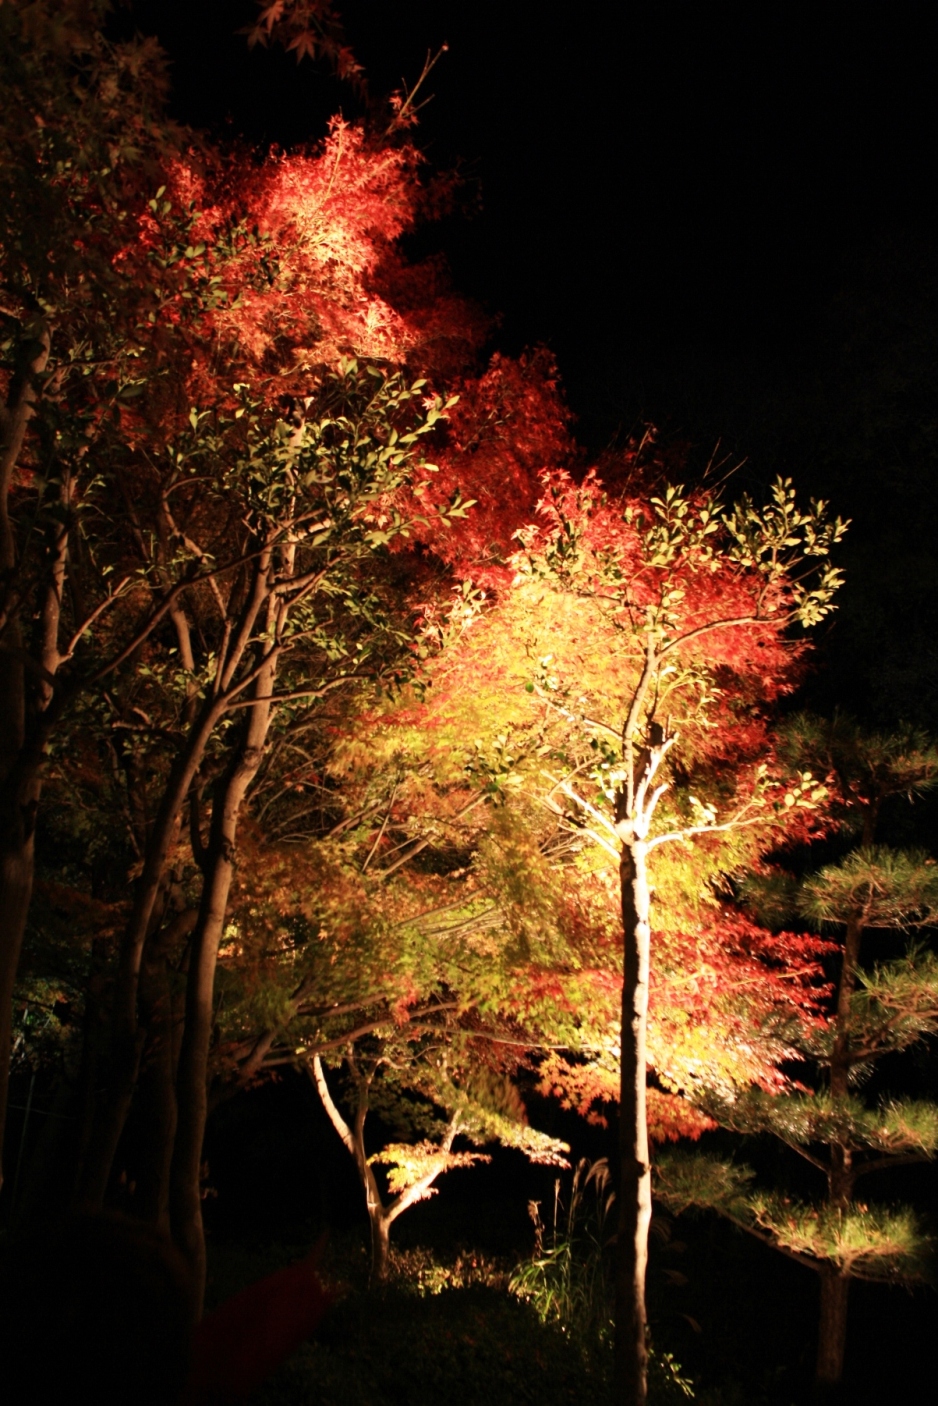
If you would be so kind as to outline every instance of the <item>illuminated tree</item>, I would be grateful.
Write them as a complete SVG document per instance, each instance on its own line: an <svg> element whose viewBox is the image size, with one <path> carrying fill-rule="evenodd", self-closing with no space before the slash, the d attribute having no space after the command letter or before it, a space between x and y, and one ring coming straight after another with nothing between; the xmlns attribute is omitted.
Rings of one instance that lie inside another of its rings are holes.
<svg viewBox="0 0 938 1406"><path fill-rule="evenodd" d="M658 1194L675 1211L694 1205L712 1208L818 1273L821 1291L816 1379L822 1392L835 1388L843 1373L850 1279L899 1282L919 1277L931 1245L911 1209L873 1206L857 1199L858 1183L872 1173L932 1158L938 1148L938 1107L929 1100L884 1098L874 1105L857 1086L885 1055L910 1048L938 1027L938 967L932 954L911 941L904 954L872 966L860 963L864 936L891 931L908 934L938 923L938 867L921 852L892 850L875 842L883 804L899 795L911 798L936 784L938 753L929 740L911 730L886 736L868 735L843 717L829 723L801 716L791 724L791 744L800 759L830 775L843 828L859 835L859 845L843 858L800 879L776 870L752 878L743 890L748 901L770 921L810 921L842 933L839 974L829 1022L795 1047L808 1069L816 1070L816 1088L769 1095L744 1089L731 1099L706 1098L702 1106L723 1125L741 1133L774 1135L826 1178L826 1195L813 1205L755 1187L749 1168L704 1157L668 1159L661 1168Z"/></svg>
<svg viewBox="0 0 938 1406"><path fill-rule="evenodd" d="M788 639L792 625L810 626L827 612L839 577L827 558L844 527L826 520L822 503L799 511L789 484L778 483L767 508L759 511L747 499L727 510L711 496L669 488L644 503L609 499L591 477L579 489L561 475L546 482L538 522L524 534L512 595L529 623L529 692L567 720L566 775L556 778L551 795L574 812L568 821L619 854L624 953L621 1022L619 1233L617 1243L616 1373L619 1393L627 1402L645 1400L646 1342L644 1284L651 1191L646 1108L647 1020L650 973L651 906L648 856L665 845L686 845L772 823L777 814L821 801L824 789L805 771L788 790L772 767L762 705L791 681L798 648Z"/></svg>
<svg viewBox="0 0 938 1406"><path fill-rule="evenodd" d="M409 1029L364 1041L360 1050L354 1042L346 1046L343 1061L353 1114L347 1123L330 1092L319 1055L313 1055L307 1067L333 1126L353 1158L364 1190L371 1231L371 1281L384 1283L389 1271L389 1232L395 1220L411 1206L435 1193L434 1183L444 1172L491 1159L484 1153L452 1150L457 1136L477 1146L494 1143L519 1149L534 1162L566 1166L567 1145L529 1127L522 1102L512 1084L483 1066L472 1066L472 1040L460 1039L459 1032L430 1022L432 1011L407 1021ZM380 1113L403 1137L368 1157L365 1144L365 1120L377 1096ZM388 1198L383 1198L374 1166L387 1168Z"/></svg>
<svg viewBox="0 0 938 1406"><path fill-rule="evenodd" d="M490 571L492 598L465 587L449 618L427 613L427 646L442 645L428 697L345 738L334 766L367 768L373 785L383 785L375 757L398 773L375 844L389 876L428 850L448 845L456 873L472 876L472 888L444 905L454 925L503 931L515 948L501 1000L492 992L486 1009L513 1010L518 1050L548 1043L592 1055L592 1071L548 1065L547 1083L580 1082L570 1099L588 1108L618 1063L622 1151L619 1248L619 1375L625 1399L644 1399L644 1271L650 1191L646 1104L647 1006L651 978L648 855L667 846L696 846L684 886L698 894L698 924L732 935L720 952L729 1008L734 955L751 958L761 939L699 909L708 876L740 868L760 842L804 821L827 794L809 770L792 773L775 755L765 706L795 680L801 649L789 632L824 616L839 579L827 557L843 526L825 521L823 504L800 512L789 484L778 484L770 505L760 513L747 501L727 510L711 497L669 488L647 499L611 500L592 476L579 488L559 472L547 476L538 520L521 534L524 548L500 571ZM617 883L626 938L624 983L595 960L611 923L584 900L589 890L589 856L598 849L621 864ZM698 1050L707 1051L710 1083L732 1083L733 1041L700 1021ZM702 1063L669 1050L665 1016L655 1060L672 1089L693 1088L688 1069ZM621 992L621 1061L610 1037L609 998ZM672 1125L678 1132L705 1126L685 1102ZM765 948L759 956L767 1011L774 1005ZM794 937L789 946L807 976L813 957ZM659 1126L668 1127L667 1096L655 1095ZM546 810L552 818L552 835L533 818ZM793 1049L776 1033L775 1059ZM672 901L670 921L679 932L682 919ZM765 1056L764 1078L771 1083L772 1055ZM668 868L662 861L660 887L667 892ZM579 924L579 952L569 941Z"/></svg>

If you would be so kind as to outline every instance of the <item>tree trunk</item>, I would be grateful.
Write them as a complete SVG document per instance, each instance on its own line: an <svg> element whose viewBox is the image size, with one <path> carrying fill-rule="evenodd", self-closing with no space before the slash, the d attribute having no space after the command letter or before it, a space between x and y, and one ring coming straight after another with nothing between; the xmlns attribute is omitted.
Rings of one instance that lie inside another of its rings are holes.
<svg viewBox="0 0 938 1406"><path fill-rule="evenodd" d="M349 1063L358 1087L358 1105L352 1127L346 1122L332 1097L327 1085L319 1056L315 1056L307 1069L318 1091L324 1107L334 1127L354 1160L364 1192L370 1229L371 1245L370 1284L375 1285L386 1283L389 1270L389 1234L394 1215L386 1212L373 1170L368 1161L364 1140L364 1130L368 1109L368 1094L370 1079L360 1075L353 1059L349 1056Z"/></svg>
<svg viewBox="0 0 938 1406"><path fill-rule="evenodd" d="M122 937L113 997L110 1057L106 1091L99 1104L79 1182L77 1202L83 1209L96 1210L103 1204L114 1159L132 1101L144 1039L137 1015L140 974L146 940L159 920L169 858L179 832L183 807L212 733L225 708L217 699L207 704L189 736L186 747L173 765L147 845L143 871L136 887L133 909Z"/></svg>
<svg viewBox="0 0 938 1406"><path fill-rule="evenodd" d="M94 1096L91 1122L77 1176L75 1201L76 1209L83 1213L100 1212L107 1194L113 1165L128 1116L137 1082L146 1033L138 1015L139 965L133 976L133 1012L121 1011L122 953L111 996L107 1038L106 1071L101 1092ZM151 916L158 923L163 914L151 911Z"/></svg>
<svg viewBox="0 0 938 1406"><path fill-rule="evenodd" d="M848 1300L850 1278L833 1266L825 1266L820 1273L820 1308L816 1376L817 1397L820 1402L833 1401L842 1378L846 1343Z"/></svg>
<svg viewBox="0 0 938 1406"><path fill-rule="evenodd" d="M170 1233L169 1196L171 1166L177 1122L177 1110L175 1086L176 1065L174 1008L168 954L173 944L191 932L197 918L197 911L189 910L177 915L144 956L140 987L141 1022L147 1032L138 1087L139 1111L143 1129L143 1145L137 1179L137 1213L168 1237Z"/></svg>
<svg viewBox="0 0 938 1406"><path fill-rule="evenodd" d="M34 719L12 770L0 783L0 1189L3 1184L2 1150L5 1127L12 1042L13 995L32 895L35 857L35 826L41 795L47 738L46 728ZM0 731L5 726L5 720L0 710ZM0 662L4 652L0 646Z"/></svg>
<svg viewBox="0 0 938 1406"><path fill-rule="evenodd" d="M7 400L0 408L0 1189L3 1183L2 1151L6 1117L12 1036L12 997L32 891L35 814L38 803L40 776L38 767L23 769L23 750L26 743L26 689L20 609L16 536L9 514L9 495L28 426L39 398L35 380L46 368L51 348L51 329L44 319L37 319L21 346L18 366L10 382Z"/></svg>
<svg viewBox="0 0 938 1406"><path fill-rule="evenodd" d="M182 749L175 758L146 847L142 873L135 891L133 908L122 939L115 985L112 1027L112 1064L107 1093L92 1137L79 1190L79 1202L90 1210L102 1204L120 1136L130 1107L141 1054L141 1036L138 1025L137 1008L140 969L146 941L155 928L154 917L163 892L171 851L179 832L182 812L215 728L228 709L227 691L235 683L235 677L251 645L265 600L268 607L267 629L272 636L279 621L269 591L270 549L266 549L256 560L252 585L233 630L224 660L219 659L214 689L191 724ZM269 697L276 674L276 652L272 652L261 668L254 687L254 697ZM248 733L263 712L261 734L266 737L271 705L253 704ZM194 703L190 693L182 715L187 719L193 715ZM190 968L189 986L198 981L197 964ZM205 858L206 874L214 861L210 853ZM205 921L212 922L212 911L203 911ZM177 611L176 626L180 644L180 618ZM192 663L189 645L182 652ZM201 935L197 944L201 950L205 944ZM207 877L202 899L210 886Z"/></svg>
<svg viewBox="0 0 938 1406"><path fill-rule="evenodd" d="M390 1222L379 1207L374 1207L369 1200L369 1212L371 1231L371 1253L370 1284L374 1287L383 1286L388 1281L390 1262L389 1244Z"/></svg>
<svg viewBox="0 0 938 1406"><path fill-rule="evenodd" d="M370 1284L375 1285L385 1284L389 1271L389 1235L392 1224L407 1209L425 1196L439 1175L439 1170L434 1171L400 1192L386 1206L366 1152L364 1130L369 1104L369 1091L372 1075L362 1076L351 1053L346 1058L358 1088L358 1107L351 1128L346 1122L331 1096L318 1055L305 1067L317 1090L329 1118L355 1162L364 1191L371 1235ZM442 1151L448 1154L459 1131L458 1116L453 1114L440 1145Z"/></svg>
<svg viewBox="0 0 938 1406"><path fill-rule="evenodd" d="M242 745L221 784L213 805L201 905L193 938L186 993L186 1012L177 1079L178 1122L171 1176L170 1206L173 1237L189 1267L194 1321L201 1316L205 1282L205 1245L201 1206L200 1173L208 1099L208 1063L214 1015L214 981L218 951L224 932L230 889L235 868L237 830L242 804L262 762L271 713L270 701L261 701L251 705ZM272 657L256 680L255 695L262 700L270 699L276 675L276 657Z"/></svg>
<svg viewBox="0 0 938 1406"><path fill-rule="evenodd" d="M834 1019L835 1035L829 1063L831 1096L835 1099L845 1099L849 1093L851 1019L852 998L856 989L860 949L863 931L863 915L855 912L846 925L846 929L836 1011Z"/></svg>
<svg viewBox="0 0 938 1406"><path fill-rule="evenodd" d="M0 820L3 833L0 839L0 957L0 1189L3 1184L2 1148L5 1129L11 1054L12 1050L13 994L32 891L34 844L31 817L28 826L7 825L8 815L4 814Z"/></svg>
<svg viewBox="0 0 938 1406"><path fill-rule="evenodd" d="M620 873L624 944L624 969L621 1036L621 1080L619 1121L620 1180L616 1270L615 1398L619 1406L644 1406L647 1395L647 1358L645 1293L648 1235L651 1217L651 1178L646 1115L646 1044L650 943L650 901L647 877L647 855L644 841L633 839L623 845Z"/></svg>

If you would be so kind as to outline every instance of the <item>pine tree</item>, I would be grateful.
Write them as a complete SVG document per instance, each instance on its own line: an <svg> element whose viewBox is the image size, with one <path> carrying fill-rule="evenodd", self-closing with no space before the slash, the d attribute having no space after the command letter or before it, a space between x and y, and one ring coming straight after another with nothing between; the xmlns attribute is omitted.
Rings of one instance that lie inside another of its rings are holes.
<svg viewBox="0 0 938 1406"><path fill-rule="evenodd" d="M884 802L903 796L911 800L938 781L938 746L909 728L887 735L868 734L841 716L828 723L803 715L793 720L789 740L800 757L826 775L839 798L840 821L859 841L843 857L799 879L780 870L755 877L742 886L745 900L776 925L794 917L838 934L839 966L826 1027L803 1042L800 1054L814 1073L813 1086L773 1096L754 1090L730 1101L707 1100L707 1111L726 1127L744 1134L770 1134L794 1150L826 1179L826 1190L810 1205L758 1188L750 1169L705 1157L672 1155L661 1163L658 1195L675 1212L693 1205L715 1209L820 1274L820 1305L816 1381L821 1399L836 1389L843 1372L850 1279L910 1282L922 1273L930 1243L912 1209L869 1205L865 1197L866 1177L879 1171L931 1158L938 1147L938 1104L921 1099L864 1097L862 1085L883 1056L909 1049L938 1028L938 961L916 936L921 928L938 925L938 864L922 851L893 849L876 842ZM862 950L888 932L903 934L903 951L882 961Z"/></svg>

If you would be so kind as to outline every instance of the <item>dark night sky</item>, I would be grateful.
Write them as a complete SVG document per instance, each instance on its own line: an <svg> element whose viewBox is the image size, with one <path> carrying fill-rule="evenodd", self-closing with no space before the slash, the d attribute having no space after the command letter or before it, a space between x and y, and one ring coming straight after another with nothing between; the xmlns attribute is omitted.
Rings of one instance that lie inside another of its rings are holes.
<svg viewBox="0 0 938 1406"><path fill-rule="evenodd" d="M481 183L482 215L438 230L460 285L504 314L503 341L510 349L541 339L555 347L577 402L615 365L657 368L688 352L761 359L804 354L848 260L881 233L928 227L938 182L935 24L926 5L734 5L667 0L548 9L534 0L347 0L341 5L352 44L377 92L418 73L426 48L451 45L431 80L434 99L423 115L419 139L435 165L462 162L468 177ZM140 0L133 8L146 29L155 26L173 57L177 110L196 125L215 125L226 116L251 138L288 144L321 135L328 111L355 103L334 81L278 52L248 54L233 28L251 0Z"/></svg>
<svg viewBox="0 0 938 1406"><path fill-rule="evenodd" d="M384 93L419 72L426 49L450 44L434 75L417 138L436 167L462 163L468 206L480 194L481 211L448 220L421 235L415 252L444 249L459 287L502 315L498 341L509 352L543 340L555 350L582 439L596 452L645 418L690 441L705 458L719 436L733 457L749 457L738 481L757 485L780 469L856 521L845 558L852 575L833 648L841 691L818 699L825 707L838 700L880 717L938 721L938 493L938 246L934 214L938 201L938 14L922 3L736 5L670 0L548 8L536 0L346 0L339 7L373 90ZM252 0L135 0L132 11L143 29L157 32L172 57L176 112L192 124L286 145L318 138L336 107L354 113L355 99L332 78L277 51L248 51L234 29L253 15Z"/></svg>

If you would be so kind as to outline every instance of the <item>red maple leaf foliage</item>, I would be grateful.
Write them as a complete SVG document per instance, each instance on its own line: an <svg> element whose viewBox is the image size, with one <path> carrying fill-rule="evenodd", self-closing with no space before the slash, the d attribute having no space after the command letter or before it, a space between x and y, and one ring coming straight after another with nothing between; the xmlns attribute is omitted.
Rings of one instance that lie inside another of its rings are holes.
<svg viewBox="0 0 938 1406"><path fill-rule="evenodd" d="M341 18L331 0L258 0L259 13L253 23L239 31L246 35L249 49L259 44L265 47L272 42L281 44L288 52L294 53L298 62L305 58L312 60L323 58L331 65L338 75L359 89L363 89L363 71L345 37Z"/></svg>

